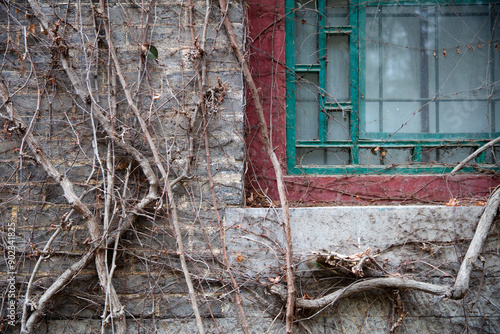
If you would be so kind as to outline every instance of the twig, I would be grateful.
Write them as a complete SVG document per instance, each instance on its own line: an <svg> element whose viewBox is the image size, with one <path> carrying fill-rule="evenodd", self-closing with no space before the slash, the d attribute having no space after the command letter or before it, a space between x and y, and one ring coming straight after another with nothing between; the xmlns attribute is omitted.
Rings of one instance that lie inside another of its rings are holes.
<svg viewBox="0 0 500 334"><path fill-rule="evenodd" d="M492 147L499 142L500 142L500 137L497 137L479 148L467 157L460 162L450 173L451 176L460 170L469 162L480 154L487 149Z"/></svg>
<svg viewBox="0 0 500 334"><path fill-rule="evenodd" d="M344 298L356 293L378 289L388 288L399 289L411 289L421 291L435 295L444 296L449 292L450 287L445 285L437 285L399 277L387 277L385 278L377 278L357 281L354 283L344 288L338 290L321 298L311 300L300 298L296 298L296 305L298 308L309 309L318 309L333 305L337 301L342 298ZM270 289L272 293L279 295L284 300L287 296L286 288L282 285L273 285Z"/></svg>
<svg viewBox="0 0 500 334"><path fill-rule="evenodd" d="M500 203L500 187L497 187L489 199L484 209L472 240L469 246L458 273L451 293L449 297L453 299L462 299L469 288L470 275L472 270L473 264L478 258L493 222L495 217L497 216L498 210Z"/></svg>
<svg viewBox="0 0 500 334"><path fill-rule="evenodd" d="M107 132L113 134L111 137L130 153L140 164L150 184L150 188L147 195L140 201L136 208L141 210L147 205L157 198L157 189L158 181L147 161L138 151L127 144L118 140L116 135L112 130L108 120L100 111L100 106L92 99L92 95L86 94L84 87L74 70L67 52L60 52L60 60L75 90L81 99L87 103L94 102L91 107L96 107L95 115ZM59 278L42 296L38 304L38 308L27 321L23 332L32 332L47 306L46 304L53 296L59 290L96 256L96 266L101 284L103 288L108 287L107 274L102 255L98 252L98 248L95 244L92 249L86 254L82 260L76 263L64 272ZM86 207L75 201L71 195L72 191L71 183L65 177L60 175L50 164L43 152L34 143L31 133L27 131L28 142L33 150L38 153L37 159L44 167L50 176L60 183L64 190L70 204L86 219L93 241L98 242L100 238L99 229L93 217ZM126 333L126 327L124 313L115 291L112 287L110 293L112 300L112 316L119 319L118 333ZM115 236L108 238L106 245L114 241L115 237L119 237L123 231L135 221L138 211L133 210L124 222L117 230ZM36 0L30 0L30 5L46 30L48 30L48 21L42 12Z"/></svg>
<svg viewBox="0 0 500 334"><path fill-rule="evenodd" d="M199 103L197 108L201 109L205 148L206 164L206 168L211 191L213 208L219 225L219 233L221 241L222 255L225 270L231 282L232 290L235 294L235 301L241 321L242 329L245 334L249 333L248 325L242 305L242 300L240 293L239 285L235 279L230 267L225 241L224 225L219 213L216 196L214 188L213 176L211 170L211 161L210 152L207 129L207 121L206 117L207 113L205 100L206 82L207 77L206 60L205 56L206 54L205 46L209 14L210 10L210 1L207 0L205 18L202 35L198 46L197 39L194 34L194 29L192 17L192 9L193 5L191 0L189 2L189 16L191 31L191 36L194 50L196 50L198 55L194 60L198 85L198 91ZM201 65L201 74L199 69Z"/></svg>
<svg viewBox="0 0 500 334"><path fill-rule="evenodd" d="M453 299L462 299L469 288L470 276L473 264L478 258L493 221L497 214L500 203L500 187L497 187L490 197L478 224L476 231L466 254L463 260L455 282L453 286L431 284L410 279L394 277L388 277L357 281L345 288L340 289L324 297L312 300L301 299L297 299L296 306L305 309L315 309L322 308L333 305L338 299L347 297L355 293L382 288L409 289L418 290L423 292ZM287 295L286 288L281 285L275 285L271 287L271 292L280 295L284 300Z"/></svg>
<svg viewBox="0 0 500 334"><path fill-rule="evenodd" d="M120 81L128 103L130 107L133 111L140 125L143 134L153 154L154 160L156 165L163 177L169 203L172 215L172 222L174 229L181 264L188 289L199 332L202 334L204 333L203 323L197 305L196 296L189 271L187 266L181 232L177 214L177 209L172 189L168 179L168 174L164 168L159 154L155 144L150 134L146 123L132 97L129 87L121 69L112 36L108 24L105 24L106 34L106 40L108 44L112 59L114 63L117 75ZM104 0L100 0L100 8L103 14L105 11L105 7Z"/></svg>
<svg viewBox="0 0 500 334"><path fill-rule="evenodd" d="M50 159L41 148L31 131L26 130L23 138L27 143L34 155L37 161L51 178L59 184L63 191L66 199L73 209L83 216L92 239L92 243L96 248L100 241L102 236L100 232L96 218L88 207L79 198L74 191L72 182L68 179L66 175L62 175L55 167L52 163ZM96 258L96 267L101 283L105 288L106 276L106 270L104 267L104 259L102 252L98 252ZM3 78L0 79L0 89L3 100L8 102L9 98L6 87L3 82ZM12 105L10 105L13 118L17 120L21 129L27 129L26 125L16 113ZM28 332L25 323L21 323L21 332Z"/></svg>
<svg viewBox="0 0 500 334"><path fill-rule="evenodd" d="M258 118L263 143L267 153L272 163L276 178L277 186L282 210L283 220L283 229L285 237L285 247L286 253L285 257L286 265L287 289L288 294L286 311L286 333L293 333L293 322L295 293L296 293L293 263L293 256L292 241L289 214L289 207L282 170L278 159L274 151L268 134L269 132L258 90L253 79L247 60L239 48L233 28L226 13L226 4L225 0L219 0L220 8L224 18L224 22L232 48L243 70L245 80L253 99Z"/></svg>

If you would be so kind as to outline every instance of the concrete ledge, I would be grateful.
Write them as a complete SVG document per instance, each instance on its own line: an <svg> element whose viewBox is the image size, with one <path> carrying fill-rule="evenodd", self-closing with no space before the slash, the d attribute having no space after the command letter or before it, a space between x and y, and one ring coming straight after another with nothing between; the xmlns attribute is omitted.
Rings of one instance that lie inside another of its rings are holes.
<svg viewBox="0 0 500 334"><path fill-rule="evenodd" d="M484 207L409 206L354 206L352 207L318 207L294 208L290 211L294 252L297 262L305 261L312 251L333 251L345 254L357 253L370 247L373 252L391 256L391 265L396 268L403 261L412 260L410 252L415 247L424 251L424 256L432 257L435 263L447 262L456 265L461 254L455 249L453 244L466 242L472 238ZM239 208L226 209L225 219L227 248L231 257L232 265L250 275L275 275L275 269L282 263L284 246L281 223L280 209L257 208L237 209Z"/></svg>

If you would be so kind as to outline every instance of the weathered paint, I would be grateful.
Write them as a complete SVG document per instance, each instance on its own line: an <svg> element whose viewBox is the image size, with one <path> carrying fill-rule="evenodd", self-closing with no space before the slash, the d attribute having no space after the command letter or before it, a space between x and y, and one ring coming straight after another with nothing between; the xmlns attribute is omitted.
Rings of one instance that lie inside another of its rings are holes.
<svg viewBox="0 0 500 334"><path fill-rule="evenodd" d="M500 184L500 177L493 174L472 173L449 176L445 174L449 172L450 168L438 167L427 172L434 175L348 175L345 168L339 168L340 176L290 175L285 178L290 202L295 204L312 205L320 203L350 204L419 203L445 203L452 197L467 200L487 197L493 188ZM294 104L294 97L286 91L287 79L292 80L294 74L287 70L285 55L285 1L251 0L248 4L249 33L251 44L249 57L255 80L261 91L261 97L270 129L274 151L282 163L283 172L287 173L287 135L293 135L294 131L286 128L287 120L286 105ZM272 200L278 200L274 170L262 144L253 103L250 94L248 97L246 130L247 156L246 190L248 198L252 192L268 195ZM289 147L288 156L294 156L295 147ZM294 165L293 158L288 158L288 166ZM321 168L308 171L321 173ZM419 157L419 146L414 154ZM411 174L411 167L406 172ZM286 33L293 34L293 30Z"/></svg>

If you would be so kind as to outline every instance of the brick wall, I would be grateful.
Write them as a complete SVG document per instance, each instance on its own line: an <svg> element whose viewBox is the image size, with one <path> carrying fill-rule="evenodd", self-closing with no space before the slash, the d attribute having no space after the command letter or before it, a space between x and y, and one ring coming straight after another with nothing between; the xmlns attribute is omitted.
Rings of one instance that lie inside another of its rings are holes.
<svg viewBox="0 0 500 334"><path fill-rule="evenodd" d="M219 225L214 210L211 187L208 180L204 125L199 107L198 86L194 61L197 51L191 38L189 2L161 0L153 2L110 2L108 13L120 63L135 100L148 126L172 180L179 176L189 159L189 147L192 146L193 161L184 178L173 187L178 208L182 235L188 256L188 265L199 294L200 312L208 328L216 326L211 319L224 317L230 299L221 274ZM104 203L102 184L109 138L93 117L91 105L77 96L60 62L59 53L65 51L55 40L53 33L44 34L32 8L26 0L0 4L0 32L1 73L10 92L14 108L27 124L32 124L32 133L54 166L71 181L78 196L87 193L82 200L102 222ZM155 208L156 202L146 207L132 227L121 237L113 282L126 312L130 333L194 331L193 313L180 263L169 210ZM7 292L10 274L7 267L8 224L15 226L16 296L15 327L9 326L7 293L2 295L0 332L18 332L27 284L40 253L70 207L59 184L47 176L42 166L31 159L34 155L23 141L23 132L6 129L11 126L6 108L2 106L3 124L7 124L0 141L0 214L4 256L0 264L0 284L2 292ZM214 1L208 19L206 42L207 91L220 94L219 79L224 88L224 95L207 95L206 127L217 209L242 205L243 137L243 86L240 70L221 25L221 13ZM74 68L84 83L87 78L97 103L109 112L109 53L104 39L103 16L96 9L98 2L55 2L39 1L41 8L53 30L59 20L58 35L65 39ZM52 301L37 332L64 333L100 332L104 297L92 262L76 276ZM54 241L33 282L32 300L36 303L42 294L62 272L87 252L91 241L83 218L74 212L72 229L63 231ZM114 144L117 194L122 194L128 163L131 167L126 194L120 204L129 209L146 193L147 183L138 164L125 152ZM116 129L124 139L153 162L152 153L127 102L118 80ZM194 0L192 4L193 35L199 40L205 19L206 2ZM243 4L238 1L230 1L228 13L241 43L243 34ZM158 50L158 60L141 57L141 43L153 44ZM239 325L231 318L217 325L226 332ZM224 98L219 106L209 101L220 96Z"/></svg>

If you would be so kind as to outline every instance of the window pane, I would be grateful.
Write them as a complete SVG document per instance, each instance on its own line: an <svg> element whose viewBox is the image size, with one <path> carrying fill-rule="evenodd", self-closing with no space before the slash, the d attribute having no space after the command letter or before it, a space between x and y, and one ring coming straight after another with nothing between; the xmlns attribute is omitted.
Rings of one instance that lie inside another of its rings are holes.
<svg viewBox="0 0 500 334"><path fill-rule="evenodd" d="M295 85L296 89L295 121L296 133L296 140L319 140L319 101L318 103L319 90L318 86L319 82L317 74L304 74L298 78Z"/></svg>
<svg viewBox="0 0 500 334"><path fill-rule="evenodd" d="M295 64L315 64L318 62L317 41L318 12L316 8L316 1L296 1L296 7L297 9L295 15L296 20L295 35Z"/></svg>
<svg viewBox="0 0 500 334"><path fill-rule="evenodd" d="M490 121L493 125L492 132L496 132L500 131L500 103L498 102L493 102L492 104L491 102L490 114L491 112L491 117Z"/></svg>
<svg viewBox="0 0 500 334"><path fill-rule="evenodd" d="M390 148L360 148L359 153L359 165L383 165L402 164L411 162L412 152L412 148L396 148L398 149Z"/></svg>
<svg viewBox="0 0 500 334"><path fill-rule="evenodd" d="M455 147L447 148L440 147L436 148L422 148L422 162L438 162L448 164L457 164L467 157L472 154L475 149L474 147ZM474 161L470 162L473 163Z"/></svg>
<svg viewBox="0 0 500 334"><path fill-rule="evenodd" d="M436 126L435 114L433 106L422 106L420 102L385 102L382 101L378 102L367 102L365 106L366 114L366 122L365 126L367 132L407 133L422 133L423 123L426 122L425 128L431 128L431 132L435 132ZM424 107L426 111L425 117L423 117Z"/></svg>
<svg viewBox="0 0 500 334"><path fill-rule="evenodd" d="M329 111L327 115L327 140L350 140L350 112L346 110L344 112L340 111Z"/></svg>
<svg viewBox="0 0 500 334"><path fill-rule="evenodd" d="M438 48L445 50L447 55L439 58L439 95L455 99L471 98L486 99L486 92L484 85L489 79L488 69L489 47L471 50L468 46L479 42L484 43L490 42L491 28L488 15L489 11L489 6L454 6L452 7L442 7L440 15L436 18L438 29Z"/></svg>
<svg viewBox="0 0 500 334"><path fill-rule="evenodd" d="M495 147L487 150L486 149L485 156L485 163L490 164L496 164L500 163L500 149L499 147Z"/></svg>
<svg viewBox="0 0 500 334"><path fill-rule="evenodd" d="M349 36L345 35L334 35L328 37L327 42L327 91L328 95L327 100L329 102L345 102L350 100L350 69Z"/></svg>
<svg viewBox="0 0 500 334"><path fill-rule="evenodd" d="M404 8L385 7L373 8L367 8L366 32L367 62L366 70L367 86L373 88L367 92L367 98L401 98L419 98L420 68L419 49L420 19L417 13L410 13ZM411 48L407 46L416 46Z"/></svg>
<svg viewBox="0 0 500 334"><path fill-rule="evenodd" d="M488 110L486 101L464 101L448 102L439 102L439 133L473 133L488 132L489 124Z"/></svg>
<svg viewBox="0 0 500 334"><path fill-rule="evenodd" d="M330 148L326 149L304 148L296 148L296 163L303 166L308 165L344 165L349 164L350 156L350 150L347 148Z"/></svg>
<svg viewBox="0 0 500 334"><path fill-rule="evenodd" d="M326 22L327 27L349 26L349 22L348 11L349 2L344 0L327 0L326 5L326 16L327 24Z"/></svg>

